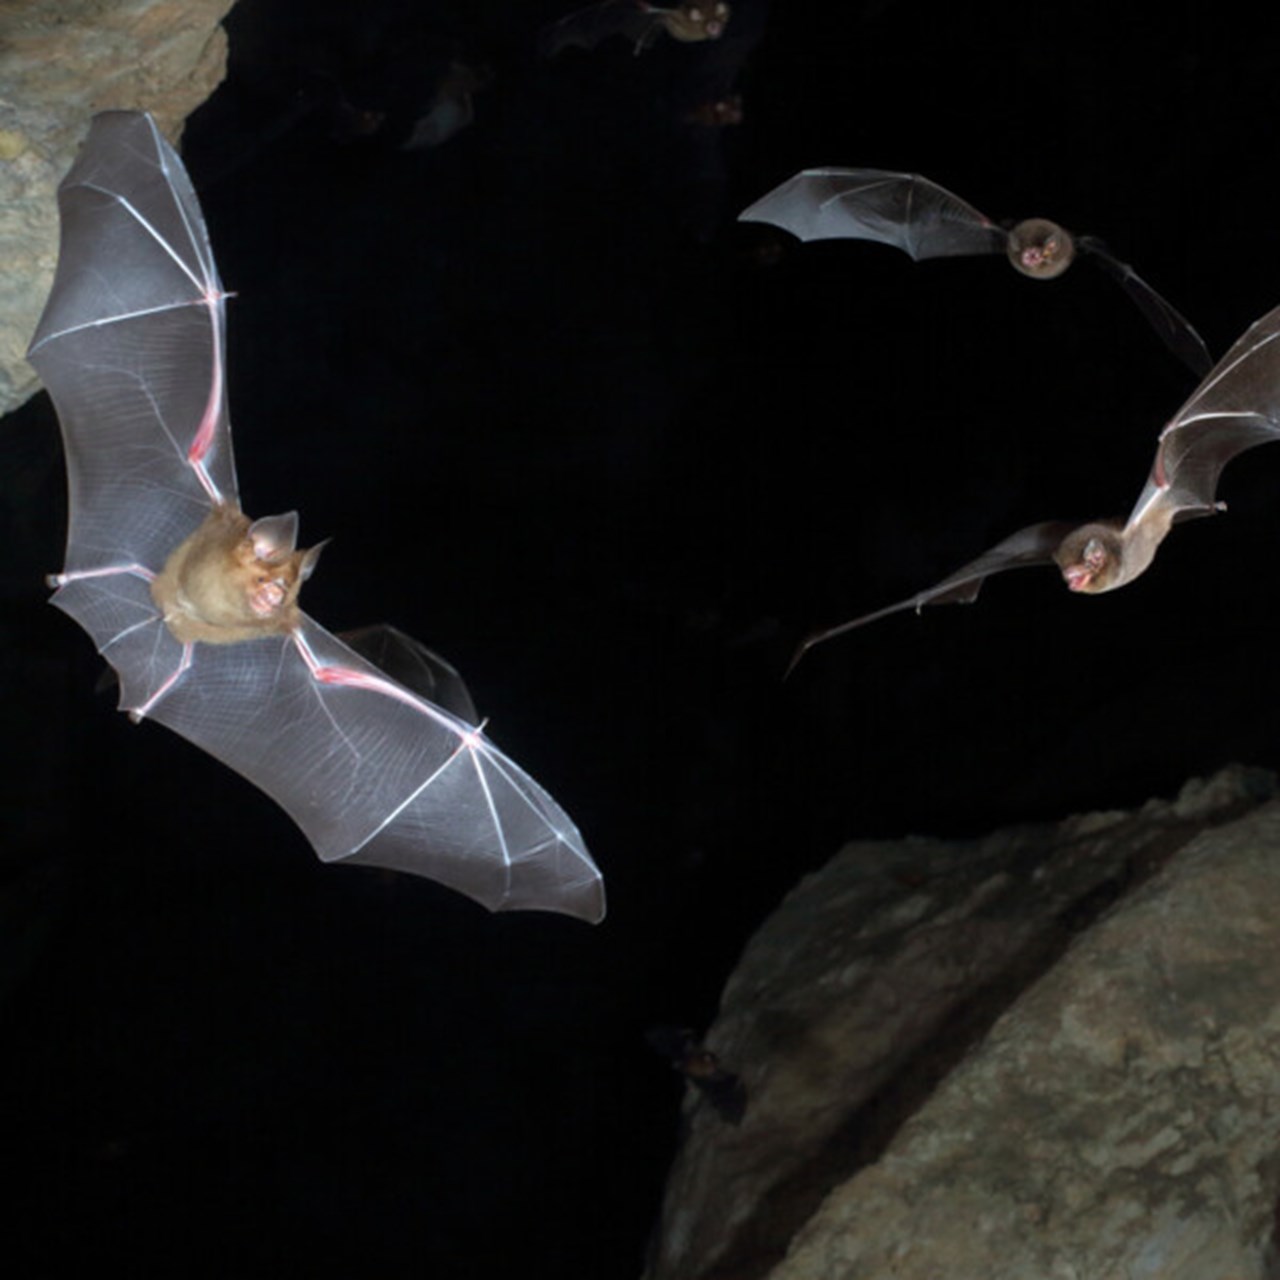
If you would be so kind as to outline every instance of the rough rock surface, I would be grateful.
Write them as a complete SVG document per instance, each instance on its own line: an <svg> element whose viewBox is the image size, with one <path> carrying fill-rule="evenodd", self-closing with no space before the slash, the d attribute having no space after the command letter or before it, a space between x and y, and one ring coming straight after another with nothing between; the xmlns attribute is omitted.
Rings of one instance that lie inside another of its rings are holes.
<svg viewBox="0 0 1280 1280"><path fill-rule="evenodd" d="M52 279L57 249L56 185L68 167L95 111L124 107L150 110L170 137L176 138L187 115L206 99L224 76L227 44L220 25L233 0L0 0L0 255L6 267L0 278L0 415L22 403L39 385L23 356Z"/></svg>
<svg viewBox="0 0 1280 1280"><path fill-rule="evenodd" d="M1262 803L1272 779L1234 767L1137 812L1093 814L956 843L920 839L851 845L794 891L752 940L728 986L707 1044L747 1085L747 1117L735 1128L691 1097L686 1140L673 1170L648 1274L654 1280L897 1277L1249 1277L1266 1275L1280 1174L1280 802Z"/></svg>

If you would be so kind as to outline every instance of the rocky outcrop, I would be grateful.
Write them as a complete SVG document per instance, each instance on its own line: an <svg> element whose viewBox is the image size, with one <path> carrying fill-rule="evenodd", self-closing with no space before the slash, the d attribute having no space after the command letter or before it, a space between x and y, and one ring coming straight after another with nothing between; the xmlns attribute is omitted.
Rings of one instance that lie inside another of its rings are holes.
<svg viewBox="0 0 1280 1280"><path fill-rule="evenodd" d="M1093 814L956 843L922 839L852 845L794 891L752 940L728 985L707 1046L746 1083L748 1112L736 1128L691 1097L686 1139L672 1172L649 1273L651 1280L769 1276L771 1280L956 1277L1263 1276L1271 1243L1280 1166L1280 802L1268 801L1270 777L1234 768L1133 813Z"/></svg>
<svg viewBox="0 0 1280 1280"><path fill-rule="evenodd" d="M56 185L69 166L93 113L118 106L151 110L170 137L176 138L187 115L206 99L224 76L227 45L220 24L233 0L54 0L50 4L0 0L0 228L0 255L6 267L0 278L0 415L22 403L39 384L23 356L52 279L57 249Z"/></svg>

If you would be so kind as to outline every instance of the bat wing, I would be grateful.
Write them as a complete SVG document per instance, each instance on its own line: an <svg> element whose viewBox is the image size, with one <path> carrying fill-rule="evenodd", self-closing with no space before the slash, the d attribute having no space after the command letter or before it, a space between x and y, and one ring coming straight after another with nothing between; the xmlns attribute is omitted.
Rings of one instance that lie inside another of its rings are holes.
<svg viewBox="0 0 1280 1280"><path fill-rule="evenodd" d="M875 241L897 247L915 259L1005 252L1007 233L957 196L919 175L867 169L820 168L801 171L743 211L738 220L769 222L803 239L851 238Z"/></svg>
<svg viewBox="0 0 1280 1280"><path fill-rule="evenodd" d="M542 30L539 37L539 50L544 57L552 57L570 47L591 49L612 36L621 35L634 43L637 54L643 51L662 31L662 14L650 10L636 0L603 0L570 13Z"/></svg>
<svg viewBox="0 0 1280 1280"><path fill-rule="evenodd" d="M1137 274L1132 267L1115 257L1100 240L1093 237L1076 237L1076 247L1085 252L1121 285L1168 348L1198 376L1205 377L1212 368L1213 361L1203 340L1189 321Z"/></svg>
<svg viewBox="0 0 1280 1280"><path fill-rule="evenodd" d="M147 718L160 722L239 772L278 802L302 828L322 860L384 867L426 876L473 898L491 910L536 909L562 912L595 922L604 916L603 883L575 825L544 789L472 726L392 679L305 615L297 633L235 643L193 645L184 670L184 646L171 635L144 579L127 574L76 579L63 586L53 601L83 624L120 678L122 710L147 706Z"/></svg>
<svg viewBox="0 0 1280 1280"><path fill-rule="evenodd" d="M790 672L812 646L905 609L921 610L926 605L948 603L971 603L976 599L985 580L992 575L1008 570L1053 562L1054 555L1062 541L1075 526L1067 522L1049 521L1023 528L933 586L909 598L831 628L814 633L805 639L798 648L789 667Z"/></svg>
<svg viewBox="0 0 1280 1280"><path fill-rule="evenodd" d="M1128 521L1128 526L1161 514L1172 520L1210 512L1217 507L1216 492L1221 471L1238 453L1280 437L1280 308L1275 308L1254 323L1217 364L1161 433L1151 474Z"/></svg>
<svg viewBox="0 0 1280 1280"><path fill-rule="evenodd" d="M384 673L415 693L470 724L478 724L479 716L466 684L452 664L420 642L394 626L379 624L340 633L336 637Z"/></svg>
<svg viewBox="0 0 1280 1280"><path fill-rule="evenodd" d="M148 115L135 112L108 112L95 117L80 155L59 188L61 241L56 279L27 355L53 397L61 424L67 459L70 506L66 569L77 572L130 562L158 572L170 552L201 523L216 497L236 502L237 493L223 378L225 338L224 298L198 202L181 162Z"/></svg>

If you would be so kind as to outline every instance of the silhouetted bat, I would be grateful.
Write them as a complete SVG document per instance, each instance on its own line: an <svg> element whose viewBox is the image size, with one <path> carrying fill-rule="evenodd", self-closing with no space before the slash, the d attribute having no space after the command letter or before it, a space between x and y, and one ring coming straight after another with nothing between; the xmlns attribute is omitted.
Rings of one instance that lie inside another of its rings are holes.
<svg viewBox="0 0 1280 1280"><path fill-rule="evenodd" d="M426 112L416 121L410 135L402 145L402 150L436 147L451 139L475 120L473 96L488 87L494 78L493 70L485 64L473 64L455 58L449 64L437 87Z"/></svg>
<svg viewBox="0 0 1280 1280"><path fill-rule="evenodd" d="M67 459L71 509L66 559L53 602L84 626L119 675L121 708L169 726L260 786L296 820L322 858L398 869L436 879L493 909L555 910L597 922L605 911L601 879L570 819L543 789L466 722L392 679L306 616L295 603L321 549L296 550L297 513L252 520L239 509L226 402L224 294L195 193L177 155L142 112L109 112L95 117L83 150L58 190L62 227L57 275L29 352L59 411Z"/></svg>
<svg viewBox="0 0 1280 1280"><path fill-rule="evenodd" d="M1022 529L936 585L908 599L808 637L794 655L791 667L815 644L904 609L949 602L973 602L987 576L1006 570L1043 563L1056 563L1071 591L1090 594L1114 590L1134 580L1149 567L1160 544L1176 522L1226 509L1215 497L1221 469L1239 453L1280 437L1280 310L1279 306L1254 323L1226 354L1161 432L1151 473L1128 520L1099 520L1079 526L1060 522L1044 522Z"/></svg>
<svg viewBox="0 0 1280 1280"><path fill-rule="evenodd" d="M739 1124L745 1115L747 1100L746 1089L740 1077L722 1066L716 1054L701 1045L691 1029L660 1026L646 1031L646 1039L655 1052L668 1059L674 1069L681 1073L709 1102L721 1118L734 1125Z"/></svg>
<svg viewBox="0 0 1280 1280"><path fill-rule="evenodd" d="M673 7L659 7L642 0L603 0L571 13L544 28L539 37L539 48L543 56L550 57L569 47L576 46L589 49L617 34L634 42L634 53L638 55L652 45L664 32L679 42L690 43L719 39L730 17L730 7L726 0L687 0Z"/></svg>
<svg viewBox="0 0 1280 1280"><path fill-rule="evenodd" d="M1099 239L1073 235L1043 217L1024 220L1008 231L944 188L919 175L868 169L822 168L800 172L739 214L739 220L771 223L802 239L853 238L880 242L899 248L915 259L1004 253L1018 272L1034 279L1052 279L1065 271L1078 251L1088 255L1120 283L1167 346L1199 376L1204 376L1213 364L1207 348L1191 324L1127 265L1114 257Z"/></svg>

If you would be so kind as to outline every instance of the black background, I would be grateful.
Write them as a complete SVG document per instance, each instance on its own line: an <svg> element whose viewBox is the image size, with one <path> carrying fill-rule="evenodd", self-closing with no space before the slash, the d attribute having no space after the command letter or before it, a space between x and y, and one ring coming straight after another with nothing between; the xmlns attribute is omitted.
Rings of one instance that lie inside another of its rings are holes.
<svg viewBox="0 0 1280 1280"><path fill-rule="evenodd" d="M296 828L246 783L163 730L116 716L87 639L44 602L41 575L59 566L65 507L57 426L44 396L3 423L8 804L0 913L0 1147L11 1170L6 1246L31 1276L127 1258L138 1274L637 1275L677 1135L680 1081L643 1043L652 1024L706 1026L743 941L785 890L850 837L955 833L1139 802L1231 760L1276 764L1278 451L1258 450L1226 473L1229 515L1180 530L1142 581L1112 596L1075 599L1045 570L994 580L976 606L905 613L814 651L785 684L781 672L805 632L916 592L1028 521L1128 513L1162 426L1195 386L1111 280L1085 263L1045 285L1019 278L998 258L915 263L882 245L798 244L733 216L799 167L837 163L926 173L997 219L1043 214L1105 240L1195 322L1216 356L1280 298L1275 203L1277 23L1236 22L1222 5L1168 5L1151 25L1113 5L1031 8L741 1L717 45L660 44L637 58L622 39L539 61L535 33L566 6L549 3L242 4L231 13L229 78L189 123L182 147L230 290L230 383L243 504L254 515L299 508L306 542L334 535L303 603L333 629L389 620L446 654L465 674L492 736L573 814L606 876L611 914L599 928L545 915L494 916L428 882L317 864ZM435 150L400 149L452 56L490 65L471 127ZM696 103L741 91L745 121L720 132L685 120ZM357 109L383 113L373 135L350 136Z"/></svg>

